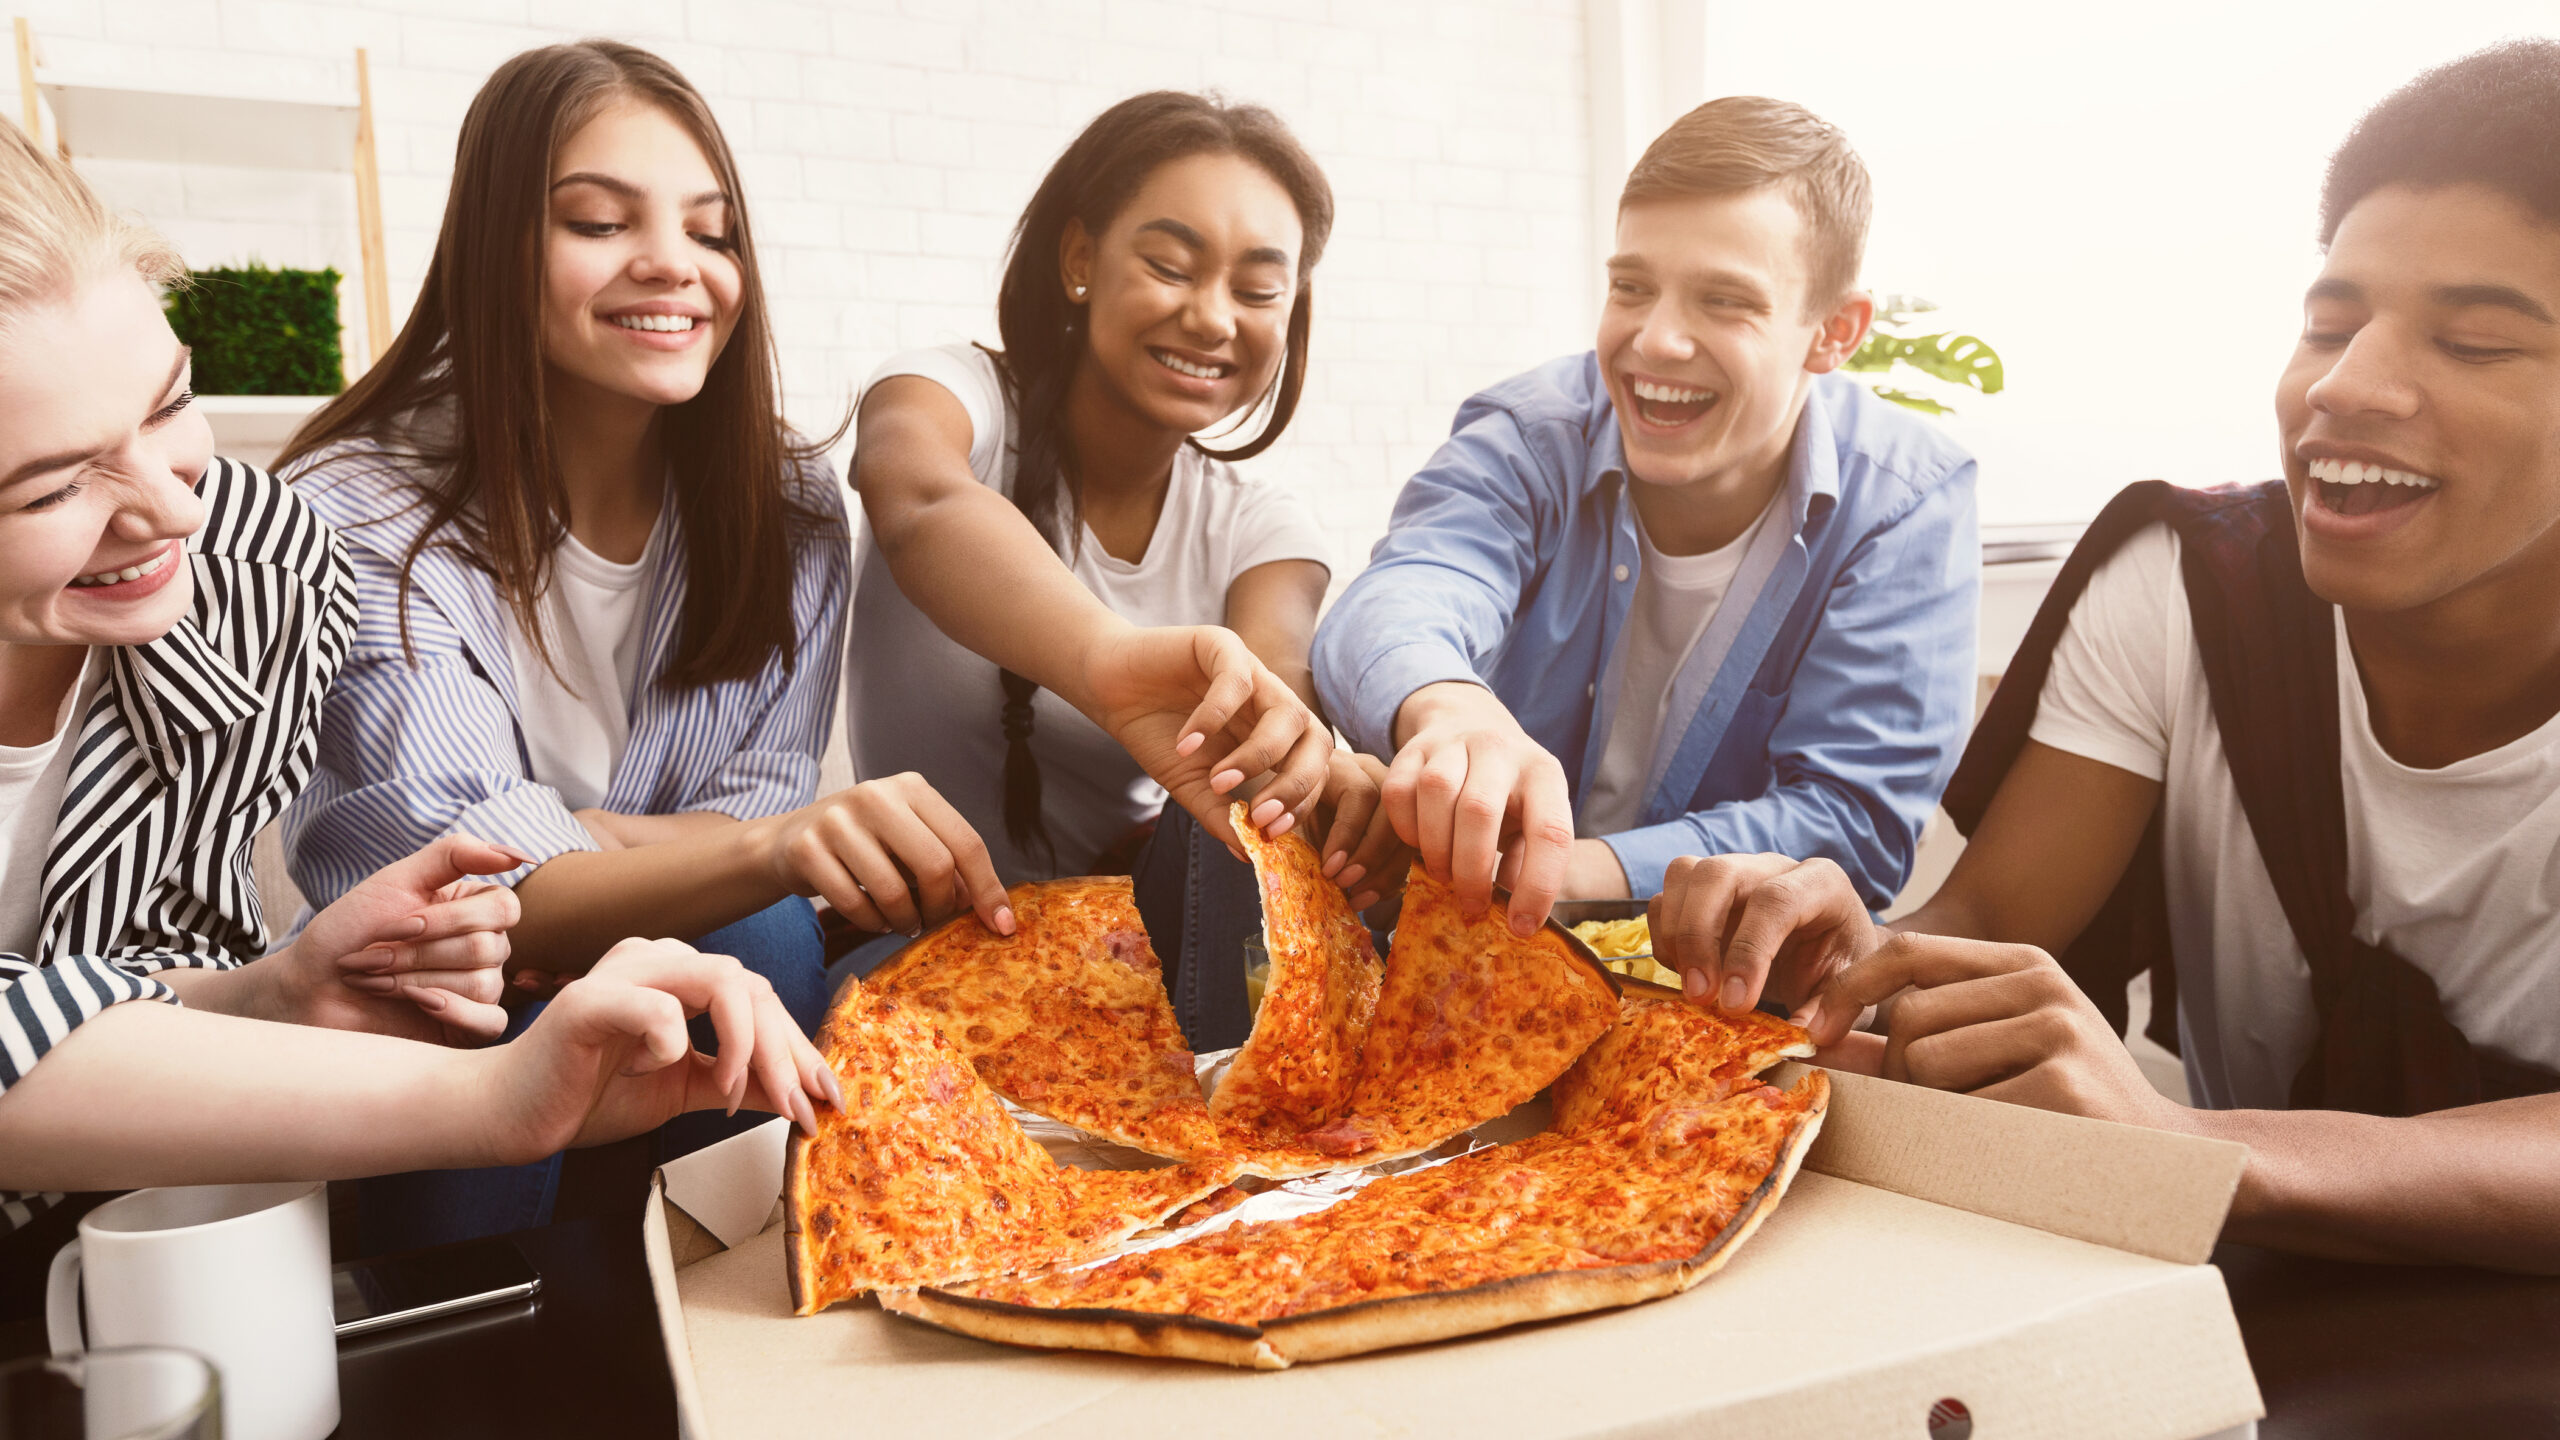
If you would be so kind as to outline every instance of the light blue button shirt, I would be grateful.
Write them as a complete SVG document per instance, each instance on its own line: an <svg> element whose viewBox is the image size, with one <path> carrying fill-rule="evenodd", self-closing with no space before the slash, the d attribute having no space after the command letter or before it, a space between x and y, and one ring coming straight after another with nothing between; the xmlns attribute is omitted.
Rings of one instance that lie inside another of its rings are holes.
<svg viewBox="0 0 2560 1440"><path fill-rule="evenodd" d="M1871 905L1882 907L1907 879L1920 831L1948 780L1972 716L1980 562L1972 459L1935 427L1836 374L1813 383L1793 438L1783 491L1712 621L1675 680L1636 827L1606 837L1638 897L1657 893L1670 860L1681 855L1766 851L1838 861ZM1577 802L1593 782L1617 699L1609 679L1643 561L1617 424L1594 354L1556 360L1477 395L1460 407L1451 437L1399 495L1389 533L1319 627L1312 660L1325 705L1362 750L1390 755L1395 711L1422 685L1459 679L1488 685L1538 743L1565 762Z"/></svg>

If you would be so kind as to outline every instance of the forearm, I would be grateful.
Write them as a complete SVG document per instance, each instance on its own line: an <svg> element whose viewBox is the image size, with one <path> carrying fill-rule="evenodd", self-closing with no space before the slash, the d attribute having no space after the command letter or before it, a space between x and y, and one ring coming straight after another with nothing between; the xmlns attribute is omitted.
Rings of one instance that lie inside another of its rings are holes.
<svg viewBox="0 0 2560 1440"><path fill-rule="evenodd" d="M2185 1111L2180 1119L2197 1133L2247 1143L2251 1154L2224 1233L2232 1240L2341 1259L2409 1263L2460 1263L2505 1270L2560 1272L2560 1095L2479 1105L2412 1118L2387 1118L2328 1111Z"/></svg>
<svg viewBox="0 0 2560 1440"><path fill-rule="evenodd" d="M79 1027L0 1099L0 1189L89 1190L295 1178L334 1179L420 1168L454 1168L496 1163L474 1102L487 1052L462 1051L367 1034L271 1024L158 1003L119 1004Z"/></svg>
<svg viewBox="0 0 2560 1440"><path fill-rule="evenodd" d="M277 981L287 968L289 950L272 957L272 963L254 962L228 969L178 968L157 972L155 976L180 996L186 1006L206 1013L291 1024L292 1018Z"/></svg>
<svg viewBox="0 0 2560 1440"><path fill-rule="evenodd" d="M938 493L893 506L865 504L875 539L903 594L953 640L985 659L1030 679L1091 714L1085 660L1097 643L1128 626L1081 583L1012 503L988 488L973 483L943 487ZM988 584L989 576L1003 576L1003 584Z"/></svg>
<svg viewBox="0 0 2560 1440"><path fill-rule="evenodd" d="M558 974L581 974L615 943L632 936L690 939L720 928L779 901L787 893L772 864L773 820L708 825L691 822L676 839L611 852L575 851L554 856L519 881L515 889L523 916L508 935L514 962Z"/></svg>

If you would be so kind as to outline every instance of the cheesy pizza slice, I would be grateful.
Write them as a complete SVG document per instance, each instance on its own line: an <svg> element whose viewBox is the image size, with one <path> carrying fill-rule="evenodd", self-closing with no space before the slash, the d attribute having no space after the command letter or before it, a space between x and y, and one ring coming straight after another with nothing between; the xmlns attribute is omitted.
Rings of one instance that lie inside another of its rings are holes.
<svg viewBox="0 0 2560 1440"><path fill-rule="evenodd" d="M1206 1161L1152 1170L1090 1171L1065 1168L1025 1135L968 1061L913 1002L873 995L858 981L844 987L818 1039L846 1097L843 1111L822 1111L816 1136L794 1135L785 1172L786 1255L795 1313L807 1315L870 1290L1011 1274L1084 1260L1218 1190L1238 1172L1234 1161Z"/></svg>
<svg viewBox="0 0 2560 1440"><path fill-rule="evenodd" d="M1260 885L1270 974L1252 1032L1210 1102L1211 1113L1268 1145L1282 1145L1341 1116L1357 1082L1380 991L1380 964L1366 928L1339 887L1324 875L1314 848L1296 831L1271 841L1252 826L1241 801L1231 808L1232 823L1254 865Z"/></svg>

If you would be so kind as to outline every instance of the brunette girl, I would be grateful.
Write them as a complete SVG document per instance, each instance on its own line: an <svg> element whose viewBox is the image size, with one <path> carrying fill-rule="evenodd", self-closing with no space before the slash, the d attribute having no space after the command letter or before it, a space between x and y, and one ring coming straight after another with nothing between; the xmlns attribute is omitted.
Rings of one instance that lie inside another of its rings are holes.
<svg viewBox="0 0 2560 1440"><path fill-rule="evenodd" d="M750 1102L805 1116L805 1094L831 1094L816 1058L737 966L662 945L633 948L510 1055L414 1043L498 1032L498 971L515 905L506 891L454 883L515 858L479 841L449 837L357 884L270 955L248 861L250 839L309 777L321 694L341 666L356 619L345 559L334 537L293 494L253 468L211 457L211 435L188 390L188 352L170 331L153 288L183 274L164 242L113 217L65 165L0 125L0 1314L43 1294L42 1267L94 1190L150 1184L317 1178L504 1156L629 1133L689 1105L732 1103L744 1079ZM716 1003L731 1017L727 1065L679 1065L684 1011Z"/></svg>
<svg viewBox="0 0 2560 1440"><path fill-rule="evenodd" d="M626 934L689 936L763 975L803 1027L814 1027L826 1000L811 894L823 894L860 924L910 929L972 905L990 926L1010 928L1002 888L970 826L917 778L898 775L817 799L818 758L833 716L847 564L843 500L818 445L797 440L778 417L773 338L732 154L698 92L657 56L596 40L519 54L488 80L465 117L443 228L412 318L374 369L311 420L283 460L310 504L346 534L363 612L347 670L326 704L318 781L289 817L286 844L297 881L322 903L384 857L460 830L514 845L529 862L506 873L523 912L513 940L521 964L574 975ZM550 1162L523 1172L369 1186L363 1208L369 1237L415 1243L542 1223L559 1173Z"/></svg>
<svg viewBox="0 0 2560 1440"><path fill-rule="evenodd" d="M1251 873L1166 801L1137 737L1113 730L1077 659L1145 627L1225 627L1271 671L1312 714L1308 649L1328 575L1325 546L1311 510L1291 492L1236 469L1281 438L1303 394L1312 324L1311 278L1333 222L1332 192L1317 165L1269 110L1173 91L1123 100L1095 119L1054 164L1017 225L997 304L1003 350L957 345L899 355L876 374L861 406L856 476L873 537L855 608L848 701L858 768L869 774L916 768L934 776L1014 878L1084 873L1127 856L1184 1024L1197 1049L1238 1043L1248 1022L1239 942L1260 923ZM1333 747L1328 729L1311 719L1297 742L1327 768L1334 818L1321 846L1329 872L1365 907L1402 868L1401 849L1375 801L1382 766ZM1256 796L1255 823L1285 831L1300 806L1277 785ZM1242 439L1217 449L1195 436L1242 429ZM1218 794L1176 795L1197 810Z"/></svg>

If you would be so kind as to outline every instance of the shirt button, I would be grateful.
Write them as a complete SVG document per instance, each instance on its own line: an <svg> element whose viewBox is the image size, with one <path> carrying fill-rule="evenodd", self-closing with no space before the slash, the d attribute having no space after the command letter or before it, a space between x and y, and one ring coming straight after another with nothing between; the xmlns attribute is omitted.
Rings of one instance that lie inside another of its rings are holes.
<svg viewBox="0 0 2560 1440"><path fill-rule="evenodd" d="M1623 564L1619 564L1614 569L1613 575L1615 580L1622 583L1628 580L1630 574L1629 567Z"/></svg>
<svg viewBox="0 0 2560 1440"><path fill-rule="evenodd" d="M1596 698L1596 683L1586 684L1586 698Z"/></svg>

